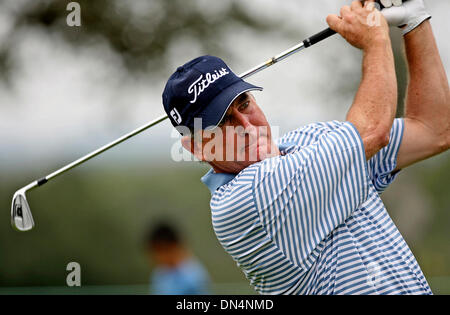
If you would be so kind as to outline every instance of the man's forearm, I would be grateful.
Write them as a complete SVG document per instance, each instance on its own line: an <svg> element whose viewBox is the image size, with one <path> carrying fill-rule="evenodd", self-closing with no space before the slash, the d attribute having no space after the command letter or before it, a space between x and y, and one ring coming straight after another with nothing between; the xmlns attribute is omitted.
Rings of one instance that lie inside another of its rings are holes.
<svg viewBox="0 0 450 315"><path fill-rule="evenodd" d="M426 21L405 36L405 43L410 79L408 88L405 114L405 118L415 119L426 125L435 132L436 136L448 143L450 135L450 97L448 81L433 34L430 22Z"/></svg>
<svg viewBox="0 0 450 315"><path fill-rule="evenodd" d="M397 102L397 83L395 71L394 59L390 40L386 39L372 46L364 52L362 80L352 106L347 115L347 120L354 122L360 132L367 148L370 142L379 142L379 146L373 146L373 152L366 152L368 159L376 153L382 147L387 144L389 132L395 117Z"/></svg>

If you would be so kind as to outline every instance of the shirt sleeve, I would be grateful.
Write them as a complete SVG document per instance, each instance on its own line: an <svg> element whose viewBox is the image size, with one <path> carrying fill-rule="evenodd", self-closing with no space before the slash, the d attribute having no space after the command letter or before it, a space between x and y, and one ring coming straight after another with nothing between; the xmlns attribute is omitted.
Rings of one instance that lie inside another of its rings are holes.
<svg viewBox="0 0 450 315"><path fill-rule="evenodd" d="M402 141L404 129L404 119L395 119L390 132L389 144L381 150L368 161L368 168L369 176L377 192L380 194L391 184L398 174L400 172L394 172L397 164L397 158L400 146Z"/></svg>
<svg viewBox="0 0 450 315"><path fill-rule="evenodd" d="M255 177L254 192L255 203L259 213L261 222L267 233L278 245L289 258L301 265L307 260L311 253L324 238L347 219L367 198L369 187L369 182L365 152L362 140L356 128L349 122L341 122L339 126L321 134L317 141L286 155L270 159L264 161Z"/></svg>

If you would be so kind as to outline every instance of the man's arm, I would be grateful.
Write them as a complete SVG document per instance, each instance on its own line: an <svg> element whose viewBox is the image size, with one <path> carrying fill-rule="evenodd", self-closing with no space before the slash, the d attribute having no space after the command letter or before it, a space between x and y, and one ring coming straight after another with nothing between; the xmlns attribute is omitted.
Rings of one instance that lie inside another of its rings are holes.
<svg viewBox="0 0 450 315"><path fill-rule="evenodd" d="M408 88L405 115L405 129L403 138L397 158L397 170L401 169L410 165L448 150L450 146L450 97L448 81L433 34L430 22L426 21L404 37L410 77Z"/></svg>
<svg viewBox="0 0 450 315"><path fill-rule="evenodd" d="M397 103L397 84L394 61L387 22L384 17L380 16L380 26L371 26L367 25L369 14L382 14L378 11L372 11L362 7L360 1L354 1L351 7L345 6L341 9L341 17L334 15L328 16L327 21L331 28L339 33L352 45L363 50L363 71L361 83L352 105L347 115L346 120L351 122L356 128L360 134L364 144L367 161L382 148L388 144L390 131L395 115ZM365 1L369 3L374 1Z"/></svg>

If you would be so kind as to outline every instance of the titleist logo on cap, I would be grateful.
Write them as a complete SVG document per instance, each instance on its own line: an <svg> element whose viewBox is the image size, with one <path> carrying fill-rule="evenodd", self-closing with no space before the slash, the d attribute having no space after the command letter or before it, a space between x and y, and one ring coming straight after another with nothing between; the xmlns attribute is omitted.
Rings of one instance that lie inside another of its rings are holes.
<svg viewBox="0 0 450 315"><path fill-rule="evenodd" d="M220 78L230 73L229 72L228 70L224 68L219 69L221 70L215 70L214 73L206 73L205 75L205 79L203 79L203 75L199 75L201 76L189 86L188 91L189 94L194 94L194 98L189 102L191 103L195 103L197 99L198 96L206 90L209 86Z"/></svg>

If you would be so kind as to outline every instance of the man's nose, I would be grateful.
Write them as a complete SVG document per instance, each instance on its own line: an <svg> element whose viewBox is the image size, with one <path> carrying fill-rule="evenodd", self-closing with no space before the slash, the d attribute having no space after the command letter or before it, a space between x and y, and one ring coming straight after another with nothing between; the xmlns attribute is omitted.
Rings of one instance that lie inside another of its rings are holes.
<svg viewBox="0 0 450 315"><path fill-rule="evenodd" d="M257 136L257 129L252 123L250 120L249 116L248 116L237 111L237 112L234 116L234 117L236 124L235 129L236 127L236 132L240 137L244 137L248 136L251 141L255 141L254 140Z"/></svg>
<svg viewBox="0 0 450 315"><path fill-rule="evenodd" d="M236 109L232 110L234 111L233 115L236 122L236 126L241 126L246 130L252 128L252 125L250 121L248 116L240 112Z"/></svg>

